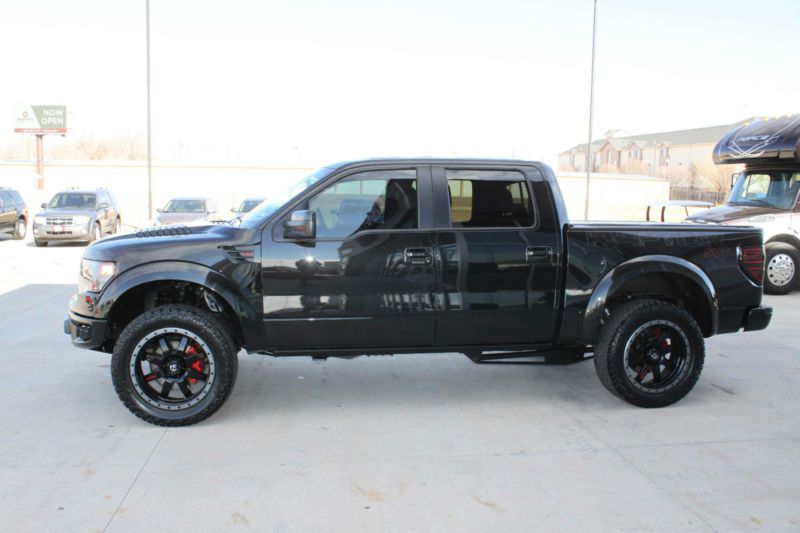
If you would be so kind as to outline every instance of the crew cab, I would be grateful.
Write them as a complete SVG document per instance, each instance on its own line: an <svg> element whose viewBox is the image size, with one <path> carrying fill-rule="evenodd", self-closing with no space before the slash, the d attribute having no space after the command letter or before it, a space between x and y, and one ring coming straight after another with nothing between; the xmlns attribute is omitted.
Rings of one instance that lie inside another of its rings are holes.
<svg viewBox="0 0 800 533"><path fill-rule="evenodd" d="M237 353L241 350L275 356L350 357L380 354L462 352L475 361L544 355L551 361L577 361L592 353L599 379L610 392L639 407L662 407L678 401L692 389L703 367L705 337L720 334L767 328L772 309L762 305L763 246L760 228L685 224L570 223L553 170L541 163L510 160L429 159L385 159L348 162L324 167L273 196L232 225L164 226L99 241L86 249L64 327L76 346L112 353L112 381L122 402L137 416L151 423L171 426L195 423L214 413L231 393L237 370Z"/></svg>
<svg viewBox="0 0 800 533"><path fill-rule="evenodd" d="M715 164L745 164L744 171L733 175L733 186L726 205L697 213L687 219L693 222L718 224L751 225L763 228L766 247L766 268L764 284L765 292L772 294L787 294L797 287L800 276L800 114L768 118L757 118L734 129L719 141L712 152Z"/></svg>

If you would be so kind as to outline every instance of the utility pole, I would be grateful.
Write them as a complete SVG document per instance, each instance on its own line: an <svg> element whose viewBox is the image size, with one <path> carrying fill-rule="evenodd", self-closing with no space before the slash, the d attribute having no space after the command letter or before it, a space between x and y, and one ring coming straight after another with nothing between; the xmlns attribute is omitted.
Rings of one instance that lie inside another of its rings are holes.
<svg viewBox="0 0 800 533"><path fill-rule="evenodd" d="M596 32L597 16L597 0L594 0L593 24L592 33L591 75L590 80L590 92L589 115L588 128L586 189L585 200L584 219L589 220L590 190L591 173L593 169L592 139L594 87L595 67Z"/></svg>
<svg viewBox="0 0 800 533"><path fill-rule="evenodd" d="M36 134L36 160L37 158L36 167L36 172L38 176L37 189L42 190L44 189L44 149L43 142L44 134Z"/></svg>
<svg viewBox="0 0 800 533"><path fill-rule="evenodd" d="M146 0L146 82L147 86L146 90L147 94L147 162L148 188L148 218L152 220L153 214L152 176L152 157L151 134L151 76L150 53L150 0Z"/></svg>

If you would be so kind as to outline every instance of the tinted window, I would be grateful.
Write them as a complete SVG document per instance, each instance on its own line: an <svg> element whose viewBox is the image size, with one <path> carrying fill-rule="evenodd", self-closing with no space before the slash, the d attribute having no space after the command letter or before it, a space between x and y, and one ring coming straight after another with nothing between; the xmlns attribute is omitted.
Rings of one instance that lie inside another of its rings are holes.
<svg viewBox="0 0 800 533"><path fill-rule="evenodd" d="M317 236L321 238L345 238L359 231L370 230L413 229L418 227L418 208L416 184L416 170L388 170L363 172L348 177L329 187L309 201L307 208L315 212L317 223Z"/></svg>
<svg viewBox="0 0 800 533"><path fill-rule="evenodd" d="M748 173L743 179L739 179L733 189L728 201L737 205L746 205L772 207L783 209L794 208L797 195L800 188L800 173L792 171L773 171L771 172L756 172Z"/></svg>
<svg viewBox="0 0 800 533"><path fill-rule="evenodd" d="M521 173L514 171L483 171L449 170L447 176L450 198L451 226L455 228L510 227L530 227L535 222L530 195L526 180Z"/></svg>
<svg viewBox="0 0 800 533"><path fill-rule="evenodd" d="M105 203L109 205L110 206L111 205L111 201L110 199L106 193L102 191L98 193L99 203Z"/></svg>
<svg viewBox="0 0 800 533"><path fill-rule="evenodd" d="M0 204L2 204L6 207L13 206L14 201L11 197L10 193L9 193L5 191L0 191Z"/></svg>
<svg viewBox="0 0 800 533"><path fill-rule="evenodd" d="M59 193L51 199L48 205L48 208L53 209L81 209L94 208L96 204L96 195L92 193Z"/></svg>
<svg viewBox="0 0 800 533"><path fill-rule="evenodd" d="M205 203L203 200L195 199L174 199L169 201L163 210L164 213L201 213L205 212Z"/></svg>

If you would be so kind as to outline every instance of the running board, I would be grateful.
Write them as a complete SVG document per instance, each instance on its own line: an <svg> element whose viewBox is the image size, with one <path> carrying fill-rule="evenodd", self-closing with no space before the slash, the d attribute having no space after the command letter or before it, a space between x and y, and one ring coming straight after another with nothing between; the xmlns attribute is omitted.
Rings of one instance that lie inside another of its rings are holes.
<svg viewBox="0 0 800 533"><path fill-rule="evenodd" d="M465 352L464 355L477 364L497 364L552 365L563 365L572 364L588 360L593 358L592 352L587 352L580 350L569 350L565 351L533 352Z"/></svg>

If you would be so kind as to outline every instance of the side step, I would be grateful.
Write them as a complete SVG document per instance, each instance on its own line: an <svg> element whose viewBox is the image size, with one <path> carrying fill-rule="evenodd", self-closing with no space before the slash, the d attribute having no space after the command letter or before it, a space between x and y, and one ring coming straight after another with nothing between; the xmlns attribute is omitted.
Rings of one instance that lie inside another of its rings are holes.
<svg viewBox="0 0 800 533"><path fill-rule="evenodd" d="M557 350L546 352L464 352L465 355L476 364L507 364L548 365L563 365L572 364L592 359L594 354L590 351L580 350Z"/></svg>

